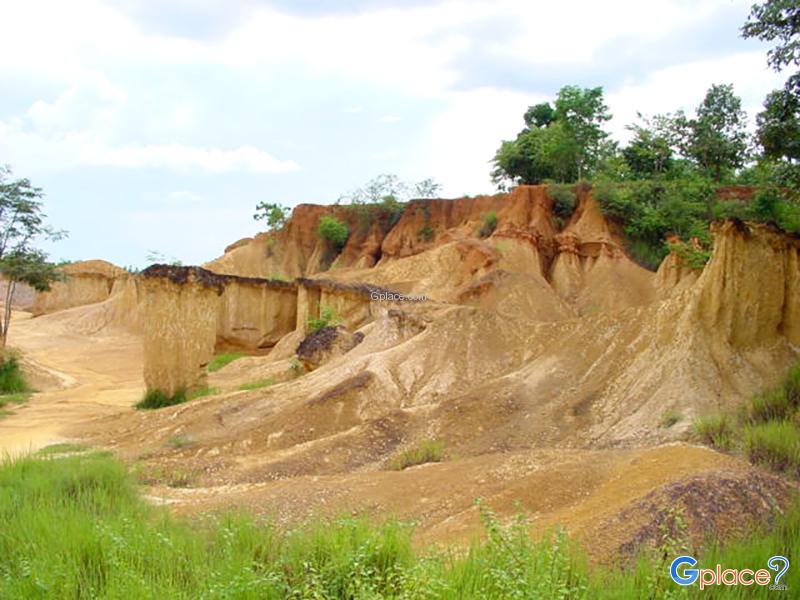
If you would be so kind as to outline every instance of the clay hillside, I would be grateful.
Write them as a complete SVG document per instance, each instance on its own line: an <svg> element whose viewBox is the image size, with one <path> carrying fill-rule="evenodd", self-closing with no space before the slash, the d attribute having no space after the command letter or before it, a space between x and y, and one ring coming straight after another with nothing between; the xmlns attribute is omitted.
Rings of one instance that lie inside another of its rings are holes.
<svg viewBox="0 0 800 600"><path fill-rule="evenodd" d="M235 242L221 257L201 267L155 265L136 275L98 260L66 266L67 279L31 299L32 318L17 322L11 338L40 369L40 400L0 424L4 447L13 449L15 430L39 422L39 444L70 438L110 450L135 466L147 486L147 497L185 515L243 506L287 524L318 514L354 513L416 520L419 542L468 541L480 528L476 497L503 517L522 511L532 519L534 535L558 524L589 540L596 559L629 552L656 536L668 510L680 504L694 540L770 518L770 507L786 506L796 484L751 465L743 458L696 444L690 430L697 417L736 407L782 378L800 348L800 241L768 225L729 220L713 224L714 250L706 266L694 269L673 253L653 273L630 259L621 226L603 216L589 187L578 187L575 208L566 218L556 214L546 186L518 186L511 193L460 199L410 201L396 219L365 219L343 206L298 205L283 229ZM339 249L317 235L322 216L334 216L349 227L350 237ZM144 392L168 400L184 394L190 401L156 410L133 410ZM489 213L497 215L493 228L481 230Z"/></svg>

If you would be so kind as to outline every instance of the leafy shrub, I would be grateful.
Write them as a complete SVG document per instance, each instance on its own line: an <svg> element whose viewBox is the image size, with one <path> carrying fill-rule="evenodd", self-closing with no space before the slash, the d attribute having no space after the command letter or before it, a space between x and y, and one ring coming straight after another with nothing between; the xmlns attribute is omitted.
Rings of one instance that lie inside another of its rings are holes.
<svg viewBox="0 0 800 600"><path fill-rule="evenodd" d="M350 234L348 226L334 217L325 215L320 218L317 231L320 238L329 242L332 246L338 250L344 246Z"/></svg>
<svg viewBox="0 0 800 600"><path fill-rule="evenodd" d="M29 392L30 389L21 370L17 356L7 353L4 359L0 364L0 394L13 394Z"/></svg>
<svg viewBox="0 0 800 600"><path fill-rule="evenodd" d="M692 244L681 241L668 243L668 247L669 251L674 252L680 260L682 264L694 270L702 270L710 259L712 253L711 250L700 247L696 247Z"/></svg>
<svg viewBox="0 0 800 600"><path fill-rule="evenodd" d="M222 353L216 354L208 364L207 368L209 372L214 372L219 370L236 360L246 355L240 352L226 352Z"/></svg>
<svg viewBox="0 0 800 600"><path fill-rule="evenodd" d="M800 432L791 421L769 421L753 425L746 425L743 430L743 445L745 453L752 462L765 465L777 471L786 471L796 475L800 475Z"/></svg>
<svg viewBox="0 0 800 600"><path fill-rule="evenodd" d="M332 307L324 306L321 309L319 318L310 318L307 323L309 330L313 333L325 327L332 326L336 326L342 323L342 318L338 315L337 315Z"/></svg>
<svg viewBox="0 0 800 600"><path fill-rule="evenodd" d="M479 231L479 236L482 238L489 237L495 230L497 226L498 222L498 218L495 212L490 212L482 216L482 225Z"/></svg>
<svg viewBox="0 0 800 600"><path fill-rule="evenodd" d="M444 444L439 441L429 439L423 441L415 447L404 451L390 461L390 467L395 470L402 470L412 466L434 462L442 462L444 455Z"/></svg>
<svg viewBox="0 0 800 600"><path fill-rule="evenodd" d="M559 219L564 220L568 218L574 211L577 197L574 186L559 184L550 184L547 189L547 195L553 200L553 212Z"/></svg>

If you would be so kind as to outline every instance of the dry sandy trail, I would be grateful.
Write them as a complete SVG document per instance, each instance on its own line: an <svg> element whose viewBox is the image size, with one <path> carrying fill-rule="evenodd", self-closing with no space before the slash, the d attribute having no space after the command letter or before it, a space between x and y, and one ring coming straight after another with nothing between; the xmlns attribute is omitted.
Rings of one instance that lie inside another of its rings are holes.
<svg viewBox="0 0 800 600"><path fill-rule="evenodd" d="M44 372L43 381L34 385L43 391L34 394L23 406L9 406L14 414L0 418L0 454L16 455L70 439L71 431L95 418L128 412L143 393L141 340L119 329L103 328L101 333L91 333L93 323L83 318L79 308L50 315L33 318L27 313L16 313L9 334L9 345L20 350L26 360ZM75 331L76 323L83 331Z"/></svg>

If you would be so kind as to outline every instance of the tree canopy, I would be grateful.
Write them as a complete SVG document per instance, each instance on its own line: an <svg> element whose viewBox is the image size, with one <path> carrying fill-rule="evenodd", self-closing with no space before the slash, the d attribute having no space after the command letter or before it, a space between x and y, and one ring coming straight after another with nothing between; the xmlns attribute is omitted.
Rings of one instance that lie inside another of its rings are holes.
<svg viewBox="0 0 800 600"><path fill-rule="evenodd" d="M581 88L577 86L564 86L559 92L553 106L546 102L529 107L523 116L525 127L514 140L502 142L493 159L492 179L497 185L504 186L508 183L536 184L546 180L565 182L580 179L594 168L601 156L603 144L609 134L602 129L603 124L611 118L604 101L602 88Z"/></svg>
<svg viewBox="0 0 800 600"><path fill-rule="evenodd" d="M12 302L17 283L25 283L39 291L49 290L51 284L62 277L54 264L47 261L47 255L34 245L42 239L59 239L65 235L63 231L58 231L47 225L42 203L43 191L32 185L28 179L13 179L10 167L0 167L0 272L6 281L4 314L0 327L0 347L4 352L10 323Z"/></svg>

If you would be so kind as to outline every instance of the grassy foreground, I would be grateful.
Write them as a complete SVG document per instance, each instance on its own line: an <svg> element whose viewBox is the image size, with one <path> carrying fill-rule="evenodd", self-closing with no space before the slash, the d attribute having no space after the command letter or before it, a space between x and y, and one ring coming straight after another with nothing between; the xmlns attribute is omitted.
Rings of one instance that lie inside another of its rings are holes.
<svg viewBox="0 0 800 600"><path fill-rule="evenodd" d="M483 511L487 539L458 554L431 551L421 556L412 550L409 526L398 523L375 525L351 518L311 523L298 530L281 532L240 515L205 519L190 526L144 503L124 466L106 454L96 453L58 458L42 456L6 461L0 468L0 598L112 598L116 599L213 598L336 598L369 599L392 598L544 598L667 598L700 595L707 597L771 597L767 588L680 589L667 576L667 565L679 548L661 548L667 560L644 557L628 571L589 569L581 551L560 534L541 544L531 543L523 520L502 527L489 511ZM700 557L701 565L762 568L771 555L782 553L794 564L782 581L792 590L800 589L795 562L800 544L800 510L781 516L774 528Z"/></svg>

